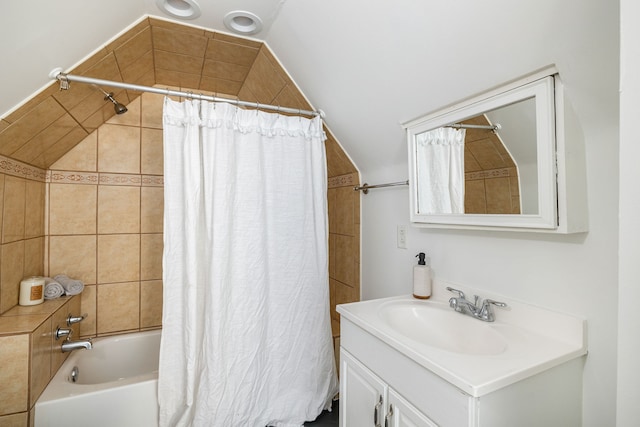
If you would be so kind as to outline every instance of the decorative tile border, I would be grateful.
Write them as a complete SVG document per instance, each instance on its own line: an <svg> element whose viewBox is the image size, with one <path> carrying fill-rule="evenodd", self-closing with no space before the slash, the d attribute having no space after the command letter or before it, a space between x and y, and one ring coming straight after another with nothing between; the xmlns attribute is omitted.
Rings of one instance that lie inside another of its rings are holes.
<svg viewBox="0 0 640 427"><path fill-rule="evenodd" d="M46 182L46 171L37 167L6 157L0 155L0 173L4 173L13 176L42 182Z"/></svg>
<svg viewBox="0 0 640 427"><path fill-rule="evenodd" d="M46 172L46 183L52 183L75 184L100 185L123 186L147 186L162 187L164 184L164 176L149 175L127 174L105 173L87 172L65 171L50 170Z"/></svg>
<svg viewBox="0 0 640 427"><path fill-rule="evenodd" d="M97 185L99 181L99 177L98 173L82 172L73 172L61 171L49 170L47 172L46 183L56 183L79 184Z"/></svg>
<svg viewBox="0 0 640 427"><path fill-rule="evenodd" d="M510 170L514 168L505 168L501 169L497 169L474 172L465 173L465 180L477 180L490 178L509 177L511 176Z"/></svg>
<svg viewBox="0 0 640 427"><path fill-rule="evenodd" d="M140 186L142 181L141 176L142 175L125 174L103 173L99 173L99 184L104 185L129 186Z"/></svg>
<svg viewBox="0 0 640 427"><path fill-rule="evenodd" d="M356 174L351 174L343 175L332 177L328 179L328 188L335 188L349 186L355 186L354 175Z"/></svg>
<svg viewBox="0 0 640 427"><path fill-rule="evenodd" d="M142 186L164 187L164 178L163 176L153 175L142 175Z"/></svg>

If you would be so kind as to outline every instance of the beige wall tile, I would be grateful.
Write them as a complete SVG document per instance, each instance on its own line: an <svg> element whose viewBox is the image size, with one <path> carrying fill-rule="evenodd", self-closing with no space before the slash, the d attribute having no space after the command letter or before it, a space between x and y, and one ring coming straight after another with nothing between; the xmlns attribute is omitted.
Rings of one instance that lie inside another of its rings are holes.
<svg viewBox="0 0 640 427"><path fill-rule="evenodd" d="M76 234L91 234L96 233L97 199L97 186L93 185L57 184L50 184L49 232L53 235Z"/></svg>
<svg viewBox="0 0 640 427"><path fill-rule="evenodd" d="M336 243L336 235L330 232L328 242L328 252L329 276L333 278L335 275L336 270L335 265L335 259L336 249L335 251Z"/></svg>
<svg viewBox="0 0 640 427"><path fill-rule="evenodd" d="M46 183L27 180L26 185L25 223L25 238L28 239L30 238L44 236L44 231L45 189Z"/></svg>
<svg viewBox="0 0 640 427"><path fill-rule="evenodd" d="M154 49L170 52L181 53L186 55L190 55L198 57L203 57L206 49L207 41L203 31L199 34L193 34L181 31L175 31L154 25L152 28L153 42Z"/></svg>
<svg viewBox="0 0 640 427"><path fill-rule="evenodd" d="M155 280L153 281L145 281L141 282L140 295L141 295L140 302L140 328L146 328L160 326L162 325L162 311L163 297L162 280Z"/></svg>
<svg viewBox="0 0 640 427"><path fill-rule="evenodd" d="M135 127L106 124L98 129L98 171L102 172L121 173L140 173L140 128Z"/></svg>
<svg viewBox="0 0 640 427"><path fill-rule="evenodd" d="M33 405L48 383L51 377L51 360L52 348L51 325L51 319L49 319L33 332L32 336L31 345L30 401L29 408Z"/></svg>
<svg viewBox="0 0 640 427"><path fill-rule="evenodd" d="M86 286L81 294L81 307L80 312L88 315L80 324L80 337L95 336L97 333L97 311L96 307L97 303L97 285L92 285L90 286Z"/></svg>
<svg viewBox="0 0 640 427"><path fill-rule="evenodd" d="M127 234L123 235L98 235L98 284L120 282L139 281L140 265L139 259L140 255L140 234Z"/></svg>
<svg viewBox="0 0 640 427"><path fill-rule="evenodd" d="M153 51L149 51L142 56L135 62L129 66L121 68L121 73L124 81L134 84L149 86L153 86L155 83L154 60L153 55ZM130 93L130 98L135 97L135 94Z"/></svg>
<svg viewBox="0 0 640 427"><path fill-rule="evenodd" d="M164 173L163 166L163 133L161 129L157 129L143 128L141 131L141 173L144 174L161 175Z"/></svg>
<svg viewBox="0 0 640 427"><path fill-rule="evenodd" d="M140 282L125 283L105 284L99 285L97 292L97 315L98 319L97 332L99 334L135 329L139 328L139 314Z"/></svg>
<svg viewBox="0 0 640 427"><path fill-rule="evenodd" d="M97 172L97 131L94 131L87 136L79 143L58 160L51 166L51 170L61 170L76 171Z"/></svg>
<svg viewBox="0 0 640 427"><path fill-rule="evenodd" d="M185 55L178 53L155 50L154 55L156 68L166 70L194 74L200 74L203 66L204 57L200 56L198 57L189 55Z"/></svg>
<svg viewBox="0 0 640 427"><path fill-rule="evenodd" d="M20 413L10 415L0 416L0 427L24 427L28 425L32 427L34 423L28 424L27 418L28 419L28 412L22 412Z"/></svg>
<svg viewBox="0 0 640 427"><path fill-rule="evenodd" d="M0 224L3 224L4 208L4 199L5 179L5 174L0 174Z"/></svg>
<svg viewBox="0 0 640 427"><path fill-rule="evenodd" d="M141 187L141 233L159 233L163 232L164 191L164 187Z"/></svg>
<svg viewBox="0 0 640 427"><path fill-rule="evenodd" d="M198 88L200 80L200 74L193 74L180 72L176 71L172 71L161 69L156 68L155 72L156 74L156 80L164 82L168 85L173 86L193 88Z"/></svg>
<svg viewBox="0 0 640 427"><path fill-rule="evenodd" d="M26 184L26 179L6 175L5 179L3 211L2 243L6 243L19 240L24 239L25 225Z"/></svg>
<svg viewBox="0 0 640 427"><path fill-rule="evenodd" d="M0 385L0 415L28 410L29 361L29 337L27 334L19 335L0 337L0 367Z"/></svg>
<svg viewBox="0 0 640 427"><path fill-rule="evenodd" d="M338 281L335 280L330 278L329 282L330 294L330 310L332 319L339 320L339 315L336 310L336 289Z"/></svg>
<svg viewBox="0 0 640 427"><path fill-rule="evenodd" d="M285 86L286 82L283 78L284 71L279 67L274 66L262 51L257 57L245 81L244 87L255 96L257 101L267 103L272 103L275 98L278 94Z"/></svg>
<svg viewBox="0 0 640 427"><path fill-rule="evenodd" d="M354 288L345 284L341 282L336 281L335 284L336 293L335 300L336 305L358 301L358 296Z"/></svg>
<svg viewBox="0 0 640 427"><path fill-rule="evenodd" d="M140 233L140 187L118 186L112 186L100 185L98 188L98 233L102 234L119 233Z"/></svg>
<svg viewBox="0 0 640 427"><path fill-rule="evenodd" d="M162 95L149 93L143 93L141 96L141 123L142 127L160 129L163 127L162 119L163 113L163 104L164 98Z"/></svg>
<svg viewBox="0 0 640 427"><path fill-rule="evenodd" d="M24 272L24 277L35 276L40 276L44 274L44 266L43 262L44 258L44 246L45 238L42 237L35 238L24 240L25 249Z"/></svg>
<svg viewBox="0 0 640 427"><path fill-rule="evenodd" d="M355 260L355 252L357 249L357 243L354 237L339 235L335 235L335 278L341 282L349 285L354 286L356 277L355 272L356 265Z"/></svg>
<svg viewBox="0 0 640 427"><path fill-rule="evenodd" d="M2 245L0 264L0 313L3 313L14 306L18 304L19 292L19 286L20 282L24 277L24 265L25 249L24 240L14 242Z"/></svg>
<svg viewBox="0 0 640 427"><path fill-rule="evenodd" d="M79 235L77 236L51 236L49 239L49 275L54 276L58 274L65 274L72 278L80 280L87 284L95 284L97 279L97 260L96 256L97 250L97 237L94 235Z"/></svg>
<svg viewBox="0 0 640 427"><path fill-rule="evenodd" d="M0 154L5 155L10 155L58 119L65 114L65 110L51 97L47 97L40 103L6 128L0 135Z"/></svg>
<svg viewBox="0 0 640 427"><path fill-rule="evenodd" d="M162 266L163 244L163 234L141 234L141 240L140 263L140 280L157 280L162 279Z"/></svg>
<svg viewBox="0 0 640 427"><path fill-rule="evenodd" d="M255 60L259 52L259 48L255 46L244 46L215 38L216 39L209 39L205 57L209 59L225 63L241 65L247 67L251 67Z"/></svg>
<svg viewBox="0 0 640 427"><path fill-rule="evenodd" d="M335 205L333 206L335 225L334 229L336 233L345 235L354 236L355 234L355 219L356 213L354 207L354 199L360 195L350 187L341 187L334 189L336 196Z"/></svg>
<svg viewBox="0 0 640 427"><path fill-rule="evenodd" d="M120 46L114 49L114 51L119 67L124 68L130 66L146 53L152 49L151 30L148 26L147 28L141 31Z"/></svg>

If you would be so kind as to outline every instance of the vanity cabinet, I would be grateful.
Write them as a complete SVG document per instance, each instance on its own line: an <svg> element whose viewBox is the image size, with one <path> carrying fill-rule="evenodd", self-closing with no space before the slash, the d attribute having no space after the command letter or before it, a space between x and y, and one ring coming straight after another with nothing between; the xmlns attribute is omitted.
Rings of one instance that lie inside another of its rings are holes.
<svg viewBox="0 0 640 427"><path fill-rule="evenodd" d="M577 427L581 425L582 400L582 376L583 358L576 358L522 379L511 384L477 396L467 393L418 363L412 355L396 349L392 340L383 340L349 320L348 316L343 315L341 321L341 335L340 366L341 378L340 401L340 427L347 427L521 427Z"/></svg>
<svg viewBox="0 0 640 427"><path fill-rule="evenodd" d="M341 399L340 426L373 426L396 427L438 427L430 419L407 401L399 394L347 352L341 350Z"/></svg>

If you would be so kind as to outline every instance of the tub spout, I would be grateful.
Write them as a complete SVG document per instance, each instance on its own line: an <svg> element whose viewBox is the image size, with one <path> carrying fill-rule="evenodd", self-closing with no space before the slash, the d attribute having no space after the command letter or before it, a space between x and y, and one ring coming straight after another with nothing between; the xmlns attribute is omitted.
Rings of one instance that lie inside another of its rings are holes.
<svg viewBox="0 0 640 427"><path fill-rule="evenodd" d="M87 339L74 341L66 340L62 343L61 348L61 352L70 352L74 350L83 348L88 350L92 349L91 338Z"/></svg>

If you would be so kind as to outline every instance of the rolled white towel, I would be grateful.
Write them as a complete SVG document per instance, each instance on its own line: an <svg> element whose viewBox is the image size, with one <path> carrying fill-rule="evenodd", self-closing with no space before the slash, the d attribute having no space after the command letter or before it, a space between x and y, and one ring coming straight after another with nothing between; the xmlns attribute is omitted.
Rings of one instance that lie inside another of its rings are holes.
<svg viewBox="0 0 640 427"><path fill-rule="evenodd" d="M65 295L75 295L79 294L83 291L84 287L83 282L69 278L67 275L61 274L60 275L56 275L53 279L62 285L65 291Z"/></svg>
<svg viewBox="0 0 640 427"><path fill-rule="evenodd" d="M45 300L55 299L60 297L64 295L65 291L64 287L59 283L51 278L45 276L44 297Z"/></svg>

